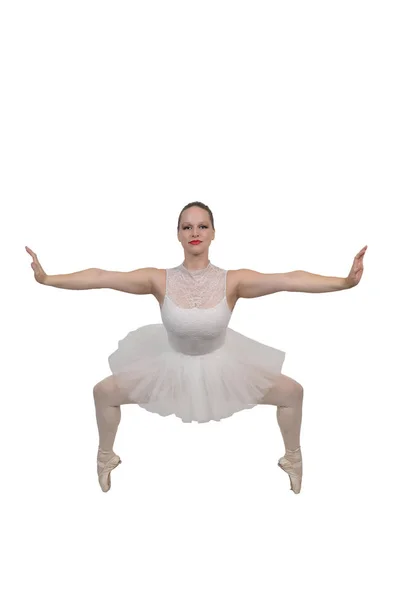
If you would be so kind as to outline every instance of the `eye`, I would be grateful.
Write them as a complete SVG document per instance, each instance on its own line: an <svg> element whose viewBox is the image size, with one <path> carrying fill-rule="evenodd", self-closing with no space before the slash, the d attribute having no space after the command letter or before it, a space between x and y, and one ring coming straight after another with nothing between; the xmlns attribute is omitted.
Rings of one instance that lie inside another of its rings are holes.
<svg viewBox="0 0 398 600"><path fill-rule="evenodd" d="M190 227L191 226L184 226L183 229L184 230ZM202 227L203 227L207 229L208 227L204 225L199 226Z"/></svg>

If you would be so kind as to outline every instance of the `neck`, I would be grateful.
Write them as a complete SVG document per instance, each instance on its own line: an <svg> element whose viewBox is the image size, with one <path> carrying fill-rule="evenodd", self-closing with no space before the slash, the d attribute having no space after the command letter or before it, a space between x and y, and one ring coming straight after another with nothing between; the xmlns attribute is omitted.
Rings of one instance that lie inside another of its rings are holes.
<svg viewBox="0 0 398 600"><path fill-rule="evenodd" d="M198 271L206 269L210 264L209 258L205 260L204 261L202 257L199 263L199 261L195 262L191 260L188 263L185 259L182 265L183 267L188 270L193 271Z"/></svg>

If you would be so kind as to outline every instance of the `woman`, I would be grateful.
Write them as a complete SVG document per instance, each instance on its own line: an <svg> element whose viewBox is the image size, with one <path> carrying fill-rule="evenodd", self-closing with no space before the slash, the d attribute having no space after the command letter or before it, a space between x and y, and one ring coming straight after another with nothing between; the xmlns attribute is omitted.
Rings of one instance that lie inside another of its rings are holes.
<svg viewBox="0 0 398 600"><path fill-rule="evenodd" d="M48 276L43 270L34 252L25 247L34 260L31 264L37 281L42 284L69 289L109 288L134 294L153 294L159 303L163 324L149 324L129 333L119 344L118 348L108 359L112 374L96 384L93 391L99 435L97 471L101 488L105 493L111 488L110 473L121 461L112 449L121 417L120 405L132 403L163 416L174 414L186 422L205 422L227 418L236 412L262 404L274 405L285 448L285 454L277 463L289 476L292 491L297 494L301 491L302 463L300 440L303 398L303 387L296 381L281 373L285 353L244 336L227 326L238 298L253 298L282 291L323 292L342 290L356 286L361 279L366 245L356 256L348 278L326 277L302 271L273 274L266 274L247 269L227 270L215 266L208 259L209 248L215 236L213 215L209 207L200 202L193 202L183 208L178 219L177 234L184 251L184 262L172 269L143 268L128 272L116 272L90 268L73 274Z"/></svg>

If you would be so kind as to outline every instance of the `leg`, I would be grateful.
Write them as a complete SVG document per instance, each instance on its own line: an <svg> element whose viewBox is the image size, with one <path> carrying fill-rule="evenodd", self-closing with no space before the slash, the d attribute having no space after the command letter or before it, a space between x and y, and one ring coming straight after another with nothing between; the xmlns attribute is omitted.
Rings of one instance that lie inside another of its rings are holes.
<svg viewBox="0 0 398 600"><path fill-rule="evenodd" d="M271 404L277 406L277 421L283 437L286 452L284 456L279 459L278 465L289 475L291 486L291 490L296 494L300 493L303 469L302 468L302 459L300 441L300 434L302 418L303 392L303 387L296 381L284 375L280 375L275 385L264 397L260 403L263 404Z"/></svg>
<svg viewBox="0 0 398 600"><path fill-rule="evenodd" d="M97 423L99 435L99 446L103 452L112 453L117 430L121 419L121 412L120 405L125 404L131 404L131 402L117 385L114 376L112 375L97 383L94 387L93 392L95 406Z"/></svg>
<svg viewBox="0 0 398 600"><path fill-rule="evenodd" d="M293 451L300 447L300 434L302 419L303 393L303 388L298 382L293 379L281 374L278 378L276 385L269 390L259 404L269 404L277 406L277 420L283 439L286 451Z"/></svg>
<svg viewBox="0 0 398 600"><path fill-rule="evenodd" d="M114 468L121 462L120 458L113 452L113 446L118 428L121 418L121 412L120 405L131 403L126 394L116 384L115 377L111 375L95 385L93 391L99 437L99 442L97 460L97 471L99 478L99 482L103 491L106 492L110 490L110 471Z"/></svg>

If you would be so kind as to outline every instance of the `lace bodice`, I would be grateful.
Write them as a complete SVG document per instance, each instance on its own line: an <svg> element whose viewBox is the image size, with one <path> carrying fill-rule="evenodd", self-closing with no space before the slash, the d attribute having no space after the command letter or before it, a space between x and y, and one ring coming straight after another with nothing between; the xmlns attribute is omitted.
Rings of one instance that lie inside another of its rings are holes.
<svg viewBox="0 0 398 600"><path fill-rule="evenodd" d="M170 344L174 350L187 354L204 354L214 351L223 345L227 328L231 315L226 296L226 279L227 271L215 266L210 261L206 268L199 270L187 270L183 264L166 270L166 294L161 310L162 321L167 331Z"/></svg>
<svg viewBox="0 0 398 600"><path fill-rule="evenodd" d="M166 296L174 302L177 306L188 309L193 308L212 308L218 304L226 294L226 275L227 271L219 268L209 262L206 268L199 270L189 270L185 268L183 264L171 269L166 270Z"/></svg>

